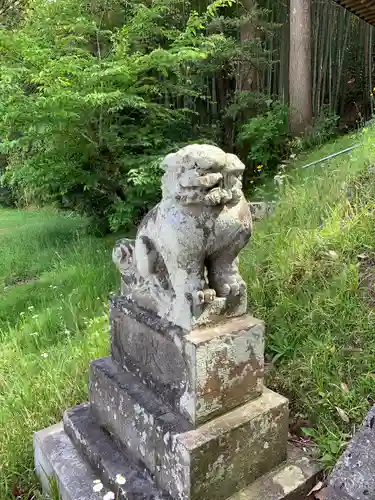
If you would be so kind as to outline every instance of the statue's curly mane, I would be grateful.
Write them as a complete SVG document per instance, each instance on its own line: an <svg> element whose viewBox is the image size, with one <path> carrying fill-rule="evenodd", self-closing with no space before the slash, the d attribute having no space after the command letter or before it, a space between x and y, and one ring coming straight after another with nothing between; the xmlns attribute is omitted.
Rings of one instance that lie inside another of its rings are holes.
<svg viewBox="0 0 375 500"><path fill-rule="evenodd" d="M176 200L183 204L219 205L231 202L234 198L239 199L242 193L241 188L239 190L234 186L229 187L224 183L229 174L242 173L245 167L234 155L228 154L215 146L199 145L193 145L182 149L176 153L168 155L164 160L161 166L165 173L162 181L163 199L168 199Z"/></svg>

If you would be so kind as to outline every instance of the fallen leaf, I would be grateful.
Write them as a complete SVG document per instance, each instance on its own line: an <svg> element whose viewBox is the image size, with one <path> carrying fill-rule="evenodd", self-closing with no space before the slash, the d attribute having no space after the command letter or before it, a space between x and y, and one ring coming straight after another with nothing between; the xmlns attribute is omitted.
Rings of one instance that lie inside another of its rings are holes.
<svg viewBox="0 0 375 500"><path fill-rule="evenodd" d="M346 383L341 383L341 388L343 392L348 393L349 391L349 389Z"/></svg>
<svg viewBox="0 0 375 500"><path fill-rule="evenodd" d="M307 496L309 497L311 495L316 492L320 491L323 487L323 482L321 481L319 481L311 490L308 494Z"/></svg>
<svg viewBox="0 0 375 500"><path fill-rule="evenodd" d="M338 407L336 407L336 409L340 417L345 423L349 423L350 421L348 416L346 412L342 409Z"/></svg>

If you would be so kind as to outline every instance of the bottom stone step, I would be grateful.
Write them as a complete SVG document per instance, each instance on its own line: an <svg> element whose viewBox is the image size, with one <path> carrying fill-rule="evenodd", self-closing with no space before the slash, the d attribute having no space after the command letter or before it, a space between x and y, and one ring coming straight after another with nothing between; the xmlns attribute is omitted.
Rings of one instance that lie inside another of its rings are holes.
<svg viewBox="0 0 375 500"><path fill-rule="evenodd" d="M156 488L149 473L136 465L120 451L106 433L86 417L83 424L87 426L87 433L90 437L89 441L80 443L90 455L90 462L73 443L65 431L62 423L35 433L34 442L35 470L45 492L50 491L50 478L55 478L59 491L61 500L97 500L110 491L118 493L118 499L137 500L172 500L169 496ZM94 484L100 478L106 488L98 494L93 491ZM116 483L116 477L118 473L126 479L125 485L119 487ZM72 432L78 433L78 428L73 428ZM85 413L85 404L81 411ZM74 422L70 422L73 427Z"/></svg>
<svg viewBox="0 0 375 500"><path fill-rule="evenodd" d="M50 491L50 479L54 478L57 483L61 500L97 500L101 497L93 491L94 480L99 479L100 469L93 469L75 447L65 432L62 423L38 432L34 435L35 463L36 472L46 493ZM274 470L260 478L251 485L227 500L302 500L314 485L320 470L314 461L295 447L288 447L288 460ZM102 449L104 438L106 451L101 463L107 470L107 475L112 470L110 474L112 483L114 473L121 473L127 480L126 485L120 491L120 498L127 498L131 500L165 500L170 499L167 495L157 490L149 476L123 456L121 462L115 452L111 452L113 444L108 436L104 432L102 436L98 436L97 447ZM102 495L110 490L103 488ZM109 489L114 492L114 487Z"/></svg>

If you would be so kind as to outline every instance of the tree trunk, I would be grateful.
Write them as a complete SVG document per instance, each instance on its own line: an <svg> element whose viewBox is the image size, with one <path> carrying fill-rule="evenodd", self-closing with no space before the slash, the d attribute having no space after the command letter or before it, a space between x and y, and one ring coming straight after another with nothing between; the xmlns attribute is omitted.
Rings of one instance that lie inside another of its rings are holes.
<svg viewBox="0 0 375 500"><path fill-rule="evenodd" d="M243 61L240 65L238 74L237 85L237 90L246 91L253 91L257 90L257 83L258 77L256 69L252 65L250 61L248 62ZM255 28L253 22L249 20L241 28L240 36L241 42L245 42L245 43L249 40L254 40L256 35L255 32ZM255 6L255 0L244 0L242 3L246 14L252 13Z"/></svg>
<svg viewBox="0 0 375 500"><path fill-rule="evenodd" d="M312 77L311 56L312 52L311 39L311 0L290 0L290 59L289 80L290 128L291 132L295 135L299 135L303 134L312 121Z"/></svg>

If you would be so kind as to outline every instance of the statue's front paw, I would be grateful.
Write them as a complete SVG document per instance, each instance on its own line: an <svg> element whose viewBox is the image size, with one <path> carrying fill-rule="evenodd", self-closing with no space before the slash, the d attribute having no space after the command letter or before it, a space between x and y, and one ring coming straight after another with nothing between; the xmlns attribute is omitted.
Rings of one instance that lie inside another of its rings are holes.
<svg viewBox="0 0 375 500"><path fill-rule="evenodd" d="M202 291L197 291L190 296L192 301L194 310L195 310L206 304L212 303L215 300L216 296L216 291L212 289L206 289Z"/></svg>
<svg viewBox="0 0 375 500"><path fill-rule="evenodd" d="M212 289L208 289L204 290L204 303L209 304L207 303L211 303L215 300L216 296L216 291Z"/></svg>
<svg viewBox="0 0 375 500"><path fill-rule="evenodd" d="M219 290L217 290L219 296L222 297L236 296L243 295L243 294L246 290L246 284L241 278L240 280L230 283L226 283L220 286Z"/></svg>

